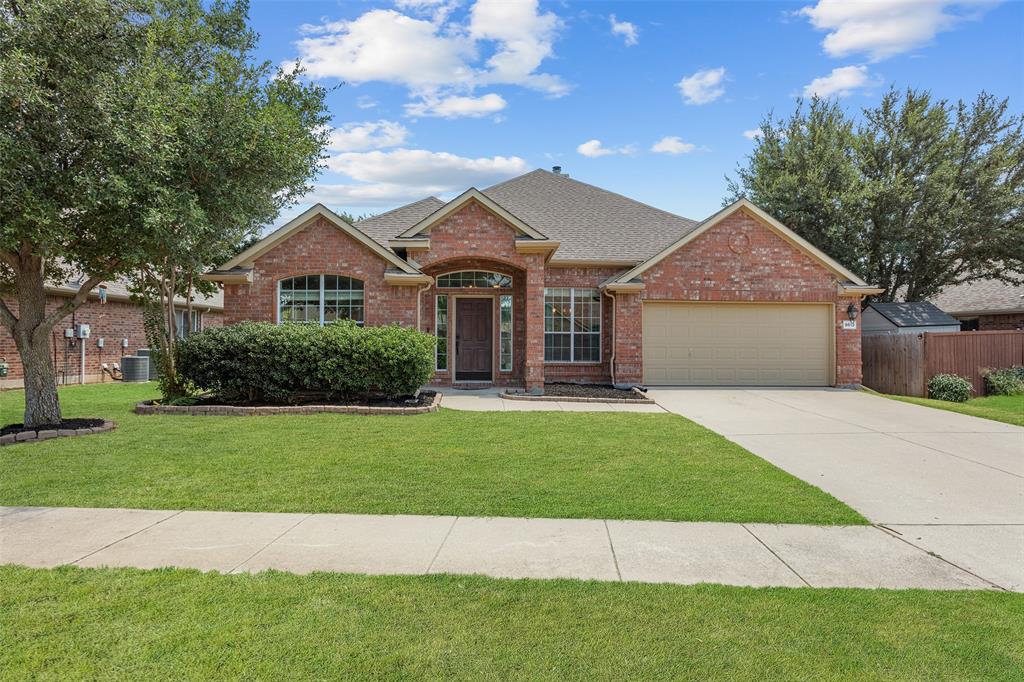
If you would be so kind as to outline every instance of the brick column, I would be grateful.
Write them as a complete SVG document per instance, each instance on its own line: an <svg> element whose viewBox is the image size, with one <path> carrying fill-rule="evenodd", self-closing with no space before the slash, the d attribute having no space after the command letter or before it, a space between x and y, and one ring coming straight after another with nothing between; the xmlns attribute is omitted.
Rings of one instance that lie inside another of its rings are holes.
<svg viewBox="0 0 1024 682"><path fill-rule="evenodd" d="M621 293L615 295L616 304L615 317L615 353L614 376L616 384L641 384L643 379L642 336L642 302L639 294L627 294Z"/></svg>
<svg viewBox="0 0 1024 682"><path fill-rule="evenodd" d="M545 272L543 255L531 255L527 266L525 295L526 321L524 378L526 390L531 393L542 394L544 390L544 294Z"/></svg>
<svg viewBox="0 0 1024 682"><path fill-rule="evenodd" d="M855 386L862 383L862 358L861 335L862 319L858 317L856 330L846 330L842 329L843 320L849 320L847 309L851 302L860 309L860 298L846 298L838 297L836 301L835 339L836 377L835 386Z"/></svg>

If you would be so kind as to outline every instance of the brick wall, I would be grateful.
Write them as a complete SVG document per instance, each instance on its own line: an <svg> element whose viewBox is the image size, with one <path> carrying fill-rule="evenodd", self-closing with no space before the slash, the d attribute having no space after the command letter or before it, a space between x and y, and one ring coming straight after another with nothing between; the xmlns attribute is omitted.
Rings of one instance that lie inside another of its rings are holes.
<svg viewBox="0 0 1024 682"><path fill-rule="evenodd" d="M332 274L352 277L364 283L365 324L370 325L398 323L411 328L416 324L416 286L388 286L384 281L384 273L388 264L384 259L340 230L323 217L317 217L254 262L253 282L245 284L229 284L225 286L225 322L229 324L245 320L275 322L277 314L277 284L281 279L308 274Z"/></svg>
<svg viewBox="0 0 1024 682"><path fill-rule="evenodd" d="M647 271L641 277L646 286L639 298L647 300L746 302L812 302L835 304L836 380L837 385L858 384L861 379L860 324L856 330L840 329L848 304L859 299L839 297L835 276L816 261L779 236L746 211L739 210ZM642 348L635 330L643 324L638 318L640 307L633 301L621 297L618 319L620 342L616 355L618 381L640 381L642 377Z"/></svg>
<svg viewBox="0 0 1024 682"><path fill-rule="evenodd" d="M91 337L85 340L86 358L86 382L109 381L102 373L101 364L119 362L122 355L133 354L139 349L147 347L143 324L143 314L139 307L128 302L113 300L101 305L98 300L91 299L55 327L52 339L58 382L78 383L81 360L79 339L73 348L64 336L64 330L76 323L90 325ZM13 339L5 329L0 326L0 357L5 358L10 367L7 378L0 381L0 388L20 387L24 376L22 364ZM221 311L203 312L203 327L219 326L224 322ZM64 297L52 296L47 298L47 309L51 311L65 301ZM19 312L16 300L4 298L15 315ZM123 351L121 345L123 338L128 338L128 348ZM98 338L104 338L105 345L103 349L98 348Z"/></svg>
<svg viewBox="0 0 1024 682"><path fill-rule="evenodd" d="M1008 314L990 315L981 315L978 319L978 327L979 331L1012 330L1024 329L1024 313L1006 313Z"/></svg>

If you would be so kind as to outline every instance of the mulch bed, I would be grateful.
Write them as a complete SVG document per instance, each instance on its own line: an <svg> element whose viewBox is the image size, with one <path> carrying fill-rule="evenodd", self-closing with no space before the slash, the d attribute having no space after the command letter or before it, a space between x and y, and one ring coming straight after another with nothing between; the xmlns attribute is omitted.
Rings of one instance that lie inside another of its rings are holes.
<svg viewBox="0 0 1024 682"><path fill-rule="evenodd" d="M22 423L9 424L0 428L0 436L11 434L16 434L27 431L72 430L103 427L105 423L103 419L95 418L76 418L72 419L66 419L58 424L48 424L31 427L27 427Z"/></svg>
<svg viewBox="0 0 1024 682"><path fill-rule="evenodd" d="M644 400L644 396L630 389L618 389L611 385L591 384L549 383L544 386L544 395L554 397L592 398L601 399L613 399Z"/></svg>
<svg viewBox="0 0 1024 682"><path fill-rule="evenodd" d="M290 406L299 407L316 405L374 407L406 408L427 406L432 403L435 391L421 391L418 396L406 399L394 400L383 398L367 398L351 400L328 400L322 394L303 396L289 403L251 402L237 402L233 403L225 402L214 396L199 396L195 402L181 404L202 407L281 407Z"/></svg>

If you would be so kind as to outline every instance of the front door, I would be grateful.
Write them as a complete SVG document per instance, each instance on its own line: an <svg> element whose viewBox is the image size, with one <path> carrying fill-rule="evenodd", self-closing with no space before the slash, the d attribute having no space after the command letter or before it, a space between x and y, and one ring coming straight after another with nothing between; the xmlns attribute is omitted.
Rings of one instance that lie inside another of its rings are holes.
<svg viewBox="0 0 1024 682"><path fill-rule="evenodd" d="M488 381L492 379L492 317L493 301L489 298L457 298L455 316L456 337L455 342L455 381Z"/></svg>

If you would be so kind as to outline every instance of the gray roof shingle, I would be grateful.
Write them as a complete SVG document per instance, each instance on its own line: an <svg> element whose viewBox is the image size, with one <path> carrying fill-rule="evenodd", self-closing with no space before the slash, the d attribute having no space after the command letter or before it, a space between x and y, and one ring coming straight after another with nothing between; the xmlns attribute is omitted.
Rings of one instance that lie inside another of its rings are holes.
<svg viewBox="0 0 1024 682"><path fill-rule="evenodd" d="M931 303L927 302L905 302L883 303L879 302L867 304L898 327L942 326L949 325L959 326L959 321L944 312Z"/></svg>
<svg viewBox="0 0 1024 682"><path fill-rule="evenodd" d="M1024 312L1024 286L1009 284L991 278L957 285L945 288L941 293L930 300L942 310L952 314L1018 312ZM1022 273L1008 273L1012 276L1020 277Z"/></svg>
<svg viewBox="0 0 1024 682"><path fill-rule="evenodd" d="M699 223L568 177L538 169L481 191L511 213L551 239L561 243L552 260L607 261L624 261L639 262L651 257L696 227ZM439 199L431 197L359 222L355 226L383 245L445 204Z"/></svg>
<svg viewBox="0 0 1024 682"><path fill-rule="evenodd" d="M396 237L401 233L427 216L435 212L447 202L432 196L356 222L354 226L382 245L388 248L388 240Z"/></svg>

